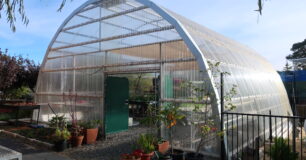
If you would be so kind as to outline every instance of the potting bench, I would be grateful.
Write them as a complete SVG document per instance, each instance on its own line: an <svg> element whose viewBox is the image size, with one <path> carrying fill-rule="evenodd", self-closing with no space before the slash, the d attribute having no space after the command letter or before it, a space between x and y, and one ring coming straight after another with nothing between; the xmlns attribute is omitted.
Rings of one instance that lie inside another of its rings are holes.
<svg viewBox="0 0 306 160"><path fill-rule="evenodd" d="M11 149L4 147L0 145L0 160L22 160L22 154Z"/></svg>
<svg viewBox="0 0 306 160"><path fill-rule="evenodd" d="M22 110L32 110L32 115L34 110L38 110L38 113L36 121L37 125L38 124L40 112L40 105L18 105L4 104L0 104L0 109L12 110L15 111L15 123L17 124L19 117L19 111ZM33 120L33 114L31 117L31 124Z"/></svg>

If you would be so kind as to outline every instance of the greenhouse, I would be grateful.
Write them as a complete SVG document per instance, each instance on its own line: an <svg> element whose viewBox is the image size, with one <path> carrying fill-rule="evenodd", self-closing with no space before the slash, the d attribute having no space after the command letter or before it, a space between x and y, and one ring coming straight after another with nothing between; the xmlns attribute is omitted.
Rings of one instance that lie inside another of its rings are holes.
<svg viewBox="0 0 306 160"><path fill-rule="evenodd" d="M131 85L143 78L147 79L148 83L140 83L141 85L148 84L156 106L162 109L163 105L171 103L182 107L182 112L189 112L184 124L180 124L175 128L174 147L189 149L194 149L197 142L198 133L195 133L194 123L190 123L194 117L199 116L192 113L187 104L197 103L192 100L191 88L181 86L187 82L199 85L211 94L205 103L209 103L209 115L215 115L215 125L219 129L221 108L220 93L220 74L214 74L210 66L217 66L216 71L229 73L224 79L224 93L230 92L232 86L236 86L237 93L231 100L235 107L235 112L250 113L259 113L266 114L270 111L277 115L288 115L292 114L285 88L278 74L267 61L251 49L225 37L190 20L159 6L148 0L89 0L73 12L62 24L53 38L47 50L40 72L37 84L35 99L41 106L39 117L40 121L48 121L56 113L66 113L69 105L76 105L77 115L79 120L98 119L103 120L106 134L127 130L132 118L127 100L131 95ZM220 144L217 137L213 143L206 144L203 150L216 154L219 150Z"/></svg>

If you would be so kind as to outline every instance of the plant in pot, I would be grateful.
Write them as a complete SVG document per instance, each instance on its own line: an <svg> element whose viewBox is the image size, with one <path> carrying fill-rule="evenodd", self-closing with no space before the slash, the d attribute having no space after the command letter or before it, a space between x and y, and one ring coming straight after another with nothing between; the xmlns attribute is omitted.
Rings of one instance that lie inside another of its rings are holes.
<svg viewBox="0 0 306 160"><path fill-rule="evenodd" d="M146 113L146 118L144 118L141 122L147 126L151 128L150 133L154 135L159 135L160 129L160 123L162 116L159 114L160 112L158 108L154 103L150 103L148 106ZM164 154L169 150L170 146L170 145L169 141L164 139L160 137L158 137L158 140L154 143L155 145L156 150L162 154Z"/></svg>
<svg viewBox="0 0 306 160"><path fill-rule="evenodd" d="M224 134L220 130L219 132L217 126L215 123L216 115L212 115L211 105L210 100L211 102L211 97L214 93L214 90L210 87L206 87L209 86L206 81L199 81L195 82L188 82L183 84L182 87L183 89L185 87L189 89L190 100L194 103L187 105L192 111L192 115L189 119L191 124L195 127L195 132L200 139L199 143L196 143L196 147L195 152L190 152L186 154L186 160L200 160L204 159L204 155L200 154L201 149L205 146L208 146L210 142L214 140ZM231 111L237 107L231 102L233 97L237 94L236 87L238 86L234 85L226 91L224 95L224 103L226 111ZM225 75L230 75L226 72L222 72L219 68L220 63L214 63L209 62L209 69L214 77ZM225 84L220 84L215 82L215 86L218 88Z"/></svg>
<svg viewBox="0 0 306 160"><path fill-rule="evenodd" d="M180 111L180 110L179 106L174 105L170 103L167 103L158 114L158 118L161 122L166 128L168 130L170 142L171 148L171 156L174 157L172 158L177 157L176 159L181 159L183 158L183 154L181 153L174 152L173 145L173 129L177 124L178 121L183 119L185 116Z"/></svg>
<svg viewBox="0 0 306 160"><path fill-rule="evenodd" d="M75 125L73 126L72 126L71 130L72 136L71 140L72 144L73 147L77 147L81 146L82 143L84 138L83 128L79 125Z"/></svg>
<svg viewBox="0 0 306 160"><path fill-rule="evenodd" d="M54 146L55 150L59 152L64 151L67 147L67 140L70 139L71 135L67 128L65 128L61 130L60 128L56 128L55 132L53 136L54 140Z"/></svg>
<svg viewBox="0 0 306 160"><path fill-rule="evenodd" d="M87 144L91 144L95 143L98 135L99 130L99 126L100 128L102 123L100 120L92 120L87 122L86 122L82 124L82 125L84 129L84 142Z"/></svg>
<svg viewBox="0 0 306 160"><path fill-rule="evenodd" d="M65 115L58 116L60 115L55 114L55 116L51 118L51 120L49 122L49 126L53 128L58 128L62 129L66 127L67 127L67 122L65 117L63 116Z"/></svg>
<svg viewBox="0 0 306 160"><path fill-rule="evenodd" d="M142 153L141 155L137 154L123 154L120 156L120 160L141 160L141 157Z"/></svg>
<svg viewBox="0 0 306 160"><path fill-rule="evenodd" d="M141 134L137 141L137 144L140 150L142 151L141 160L151 160L151 159L154 154L154 152L155 148L154 143L156 140L156 139L153 135L149 134Z"/></svg>

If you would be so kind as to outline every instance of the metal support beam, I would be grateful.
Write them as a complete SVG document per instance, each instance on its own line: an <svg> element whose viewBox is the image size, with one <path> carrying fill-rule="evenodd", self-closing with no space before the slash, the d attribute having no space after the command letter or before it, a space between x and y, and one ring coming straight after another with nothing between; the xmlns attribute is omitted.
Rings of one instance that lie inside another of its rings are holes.
<svg viewBox="0 0 306 160"><path fill-rule="evenodd" d="M59 41L55 41L55 43L59 43L69 45L73 44L72 43ZM94 49L96 50L99 48L87 46L78 46L81 47L90 49Z"/></svg>
<svg viewBox="0 0 306 160"><path fill-rule="evenodd" d="M104 72L108 75L117 74L123 74L138 73L152 73L159 72L159 67L149 67L145 68L131 69L124 70L108 71Z"/></svg>
<svg viewBox="0 0 306 160"><path fill-rule="evenodd" d="M56 51L59 52L68 53L68 54L60 56L48 57L48 61L50 59L65 58L63 57L78 56L85 55L94 54L102 52L108 52L106 51L112 52L114 50L126 49L131 48L145 46L153 45L163 43L161 44L168 43L182 41L182 39L176 39L174 40L163 41L157 42L144 44L138 45L134 45L126 47L122 47L116 48L105 50L101 50L90 52L76 53L64 51Z"/></svg>
<svg viewBox="0 0 306 160"><path fill-rule="evenodd" d="M114 64L100 65L94 66L76 67L70 68L52 69L49 70L45 69L41 71L43 72L52 72L67 71L80 70L91 69L95 69L111 67L115 67L130 66L144 65L155 64L168 63L185 62L189 62L196 61L196 59L194 58L181 58L177 59L161 60L154 60L142 61L134 62L124 63ZM158 67L159 69L160 71L160 67Z"/></svg>
<svg viewBox="0 0 306 160"><path fill-rule="evenodd" d="M96 19L86 22L80 24L65 28L62 29L62 31L65 31L80 27L86 25L101 21L112 18L123 15L127 14L141 10L148 8L149 7L144 6L140 6L140 7L135 8L121 12L113 14L103 17Z"/></svg>
<svg viewBox="0 0 306 160"><path fill-rule="evenodd" d="M91 36L79 33L72 32L70 31L63 31L63 33L72 34L73 35L80 36L93 39L100 39L97 37Z"/></svg>
<svg viewBox="0 0 306 160"><path fill-rule="evenodd" d="M170 25L171 26L166 26L164 27L151 29L137 32L125 34L124 35L120 35L111 37L103 38L98 40L94 40L80 43L78 43L70 45L59 47L51 49L51 51L54 51L67 48L71 48L73 47L85 45L90 44L106 41L114 40L119 39L135 36L139 35L148 34L150 33L162 31L174 29L174 27Z"/></svg>
<svg viewBox="0 0 306 160"><path fill-rule="evenodd" d="M109 22L101 21L101 23L102 23L113 26L119 28L127 30L133 32L138 32L138 31L137 29L133 29L123 26L114 24ZM166 38L155 36L157 35L147 34L150 35L152 37L160 39L167 40ZM81 15L77 15L77 16L81 16L80 17L93 20L94 19L86 16ZM158 19L158 21L162 20L164 19ZM150 22L146 23L145 24L145 25L149 23L152 23ZM157 21L156 19L155 21ZM158 27L160 27L159 25ZM139 28L138 26L137 28Z"/></svg>

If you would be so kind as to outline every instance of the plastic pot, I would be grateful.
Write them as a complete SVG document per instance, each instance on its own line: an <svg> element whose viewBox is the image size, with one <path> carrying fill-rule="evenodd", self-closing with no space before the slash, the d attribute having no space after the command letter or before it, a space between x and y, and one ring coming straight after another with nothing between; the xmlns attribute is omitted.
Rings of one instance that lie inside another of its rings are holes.
<svg viewBox="0 0 306 160"><path fill-rule="evenodd" d="M198 154L191 152L189 153L187 153L185 157L185 160L204 160L204 156L202 154Z"/></svg>
<svg viewBox="0 0 306 160"><path fill-rule="evenodd" d="M63 141L58 141L54 143L54 147L55 151L60 152L64 151L67 147L67 141L65 140Z"/></svg>
<svg viewBox="0 0 306 160"><path fill-rule="evenodd" d="M172 159L175 160L185 160L185 152L183 151L178 150L174 150L173 154L171 154Z"/></svg>

